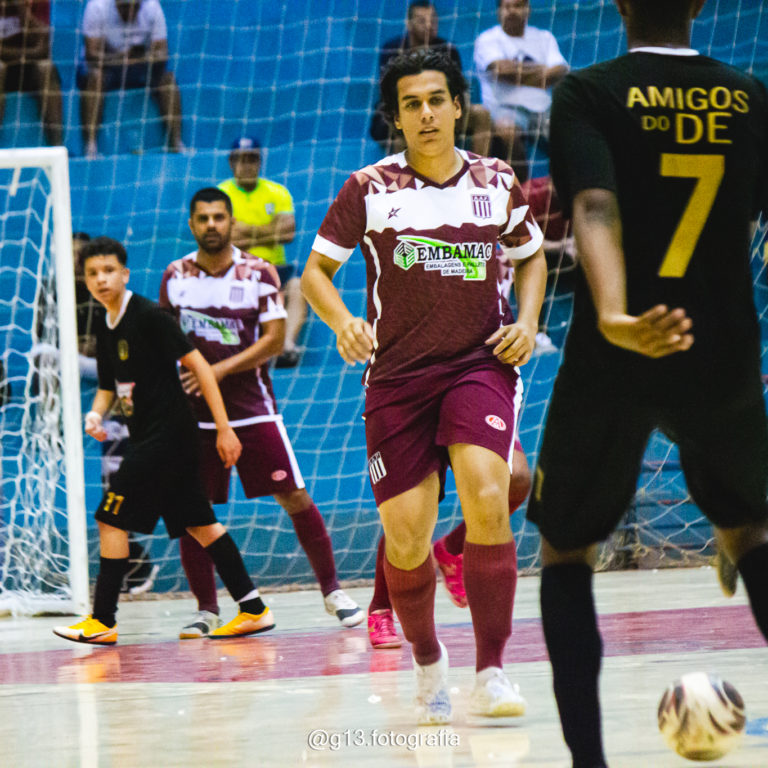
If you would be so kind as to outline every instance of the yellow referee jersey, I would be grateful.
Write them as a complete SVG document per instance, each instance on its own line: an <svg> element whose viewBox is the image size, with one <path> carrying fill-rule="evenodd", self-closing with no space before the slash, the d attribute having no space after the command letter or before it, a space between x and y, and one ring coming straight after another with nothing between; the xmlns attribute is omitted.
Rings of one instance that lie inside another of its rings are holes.
<svg viewBox="0 0 768 768"><path fill-rule="evenodd" d="M228 179L217 186L228 195L232 201L234 218L247 225L260 226L268 224L279 214L294 214L293 200L287 188L277 183L264 178L259 178L255 189L249 192L239 187L233 179ZM250 249L249 253L266 260L273 264L280 266L286 264L285 249L282 243L274 246L257 246Z"/></svg>

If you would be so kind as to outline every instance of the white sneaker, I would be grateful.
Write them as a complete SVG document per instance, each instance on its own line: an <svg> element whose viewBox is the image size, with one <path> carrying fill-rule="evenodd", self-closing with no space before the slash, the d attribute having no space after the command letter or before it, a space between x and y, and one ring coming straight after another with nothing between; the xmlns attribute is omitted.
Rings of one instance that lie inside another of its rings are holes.
<svg viewBox="0 0 768 768"><path fill-rule="evenodd" d="M417 694L414 700L418 725L443 725L450 722L451 714L451 703L447 685L447 675L449 666L447 650L440 641L441 656L439 660L433 664L422 666L413 659L413 664L416 677Z"/></svg>
<svg viewBox="0 0 768 768"><path fill-rule="evenodd" d="M331 615L336 617L345 628L354 627L361 623L365 617L365 613L342 589L337 589L325 596L324 601L326 611Z"/></svg>
<svg viewBox="0 0 768 768"><path fill-rule="evenodd" d="M477 673L476 684L470 698L469 707L469 714L486 717L511 717L524 715L526 707L525 699L520 695L518 686L512 684L501 669L497 667L489 667Z"/></svg>
<svg viewBox="0 0 768 768"><path fill-rule="evenodd" d="M219 627L223 623L218 615L208 611L203 610L197 612L189 623L182 628L179 634L179 639L197 639L209 636L211 632Z"/></svg>

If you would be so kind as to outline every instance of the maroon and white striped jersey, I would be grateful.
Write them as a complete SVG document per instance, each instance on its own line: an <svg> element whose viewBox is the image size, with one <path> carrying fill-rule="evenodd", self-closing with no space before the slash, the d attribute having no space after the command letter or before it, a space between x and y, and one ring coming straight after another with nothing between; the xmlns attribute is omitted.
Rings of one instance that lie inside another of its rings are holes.
<svg viewBox="0 0 768 768"><path fill-rule="evenodd" d="M483 342L501 325L508 307L500 288L496 248L499 243L504 257L511 261L529 258L541 247L543 237L512 169L505 162L460 151L464 162L457 175L440 185L409 168L402 152L354 173L345 183L325 217L312 249L336 261L345 262L359 244L367 263L367 317L374 330L374 349L364 383L377 383L416 375L427 365L489 356L491 352Z"/></svg>
<svg viewBox="0 0 768 768"><path fill-rule="evenodd" d="M245 254L233 246L232 265L222 273L210 274L196 263L196 250L166 267L162 280L159 303L174 312L184 333L211 364L239 353L258 341L261 323L287 317L278 291L279 281L275 268L264 260ZM280 418L266 364L257 368L226 376L219 384L231 425L237 427ZM192 397L192 403L200 428L215 429L215 424L203 397Z"/></svg>

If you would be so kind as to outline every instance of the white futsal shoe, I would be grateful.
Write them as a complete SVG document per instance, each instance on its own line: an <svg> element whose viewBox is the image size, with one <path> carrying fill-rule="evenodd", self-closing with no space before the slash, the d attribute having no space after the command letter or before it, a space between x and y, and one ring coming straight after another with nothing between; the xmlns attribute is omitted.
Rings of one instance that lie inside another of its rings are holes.
<svg viewBox="0 0 768 768"><path fill-rule="evenodd" d="M524 715L526 707L525 699L520 695L518 686L512 684L502 670L497 667L489 667L477 673L476 684L470 698L469 707L469 714L484 717L514 717Z"/></svg>
<svg viewBox="0 0 768 768"><path fill-rule="evenodd" d="M327 613L337 618L343 627L350 628L356 626L364 620L365 616L365 612L341 589L337 589L330 593L324 597L324 605Z"/></svg>
<svg viewBox="0 0 768 768"><path fill-rule="evenodd" d="M440 641L441 657L437 662L429 665L419 665L414 658L413 663L416 678L417 692L415 699L416 716L418 725L443 725L450 722L451 714L451 704L447 684L447 676L449 664L447 651L444 645Z"/></svg>

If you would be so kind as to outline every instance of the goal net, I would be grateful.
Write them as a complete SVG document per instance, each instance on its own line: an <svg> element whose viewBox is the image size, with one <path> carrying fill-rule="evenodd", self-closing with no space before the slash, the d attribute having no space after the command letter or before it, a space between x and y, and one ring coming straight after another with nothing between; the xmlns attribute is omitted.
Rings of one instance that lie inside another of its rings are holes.
<svg viewBox="0 0 768 768"><path fill-rule="evenodd" d="M408 0L298 0L289 4L233 0L227 3L162 0L168 25L169 63L181 90L185 154L164 153L162 119L147 89L107 92L97 160L83 159L75 78L83 5L79 0L58 0L52 5L53 55L61 73L66 124L64 138L71 151L73 229L115 237L127 244L132 289L156 299L164 266L195 247L187 227L188 203L195 190L229 178L228 149L238 136L256 136L263 145L262 175L286 186L294 198L298 235L287 248L288 260L302 265L324 214L349 173L383 155L368 133L371 111L377 98L378 54L383 43L403 34ZM343 365L327 328L311 313L298 342L305 348L297 368L274 370L275 388L306 484L327 522L342 579L371 578L380 526L367 479L360 368ZM705 563L712 552L711 529L688 498L674 447L658 434L649 445L636 498L620 532L608 547L605 562L612 567ZM245 553L247 566L262 585L313 584L313 575L286 514L269 498L249 502L234 479L228 504L216 510ZM564 248L554 248L549 258L550 276L542 322L555 348L534 358L523 370L526 389L520 436L531 467L536 464L544 417L570 317L574 263ZM544 0L533 2L530 24L553 32L570 67L577 68L618 55L626 49L621 21L612 0ZM759 0L709 0L693 29L696 48L766 79L768 72L768 12ZM479 33L497 24L495 0L472 3L436 0L440 36L457 44L475 103L481 96L473 66L473 42ZM160 526L153 537L140 537L158 568L155 591L187 590L177 551ZM9 94L3 134L9 144L40 140L38 116L29 96ZM101 448L89 439L84 447L90 561L97 563L99 545L91 514L101 495ZM353 313L365 312L365 273L359 252L337 274L336 282ZM524 506L512 519L524 570L538 565L538 531L525 522ZM447 532L462 515L452 483L441 506L437 534ZM762 318L766 305L760 232L755 238L755 281ZM21 473L4 443L4 498ZM532 157L531 176L547 174L546 154L537 148ZM21 369L32 342L27 339L14 354ZM22 394L22 373L12 397L37 398ZM23 311L33 314L33 298Z"/></svg>
<svg viewBox="0 0 768 768"><path fill-rule="evenodd" d="M81 431L71 243L71 228L67 152L60 148L0 150L0 239L3 248L0 263L0 323L4 340L2 357L0 423L0 613L81 612L87 605L88 597Z"/></svg>

